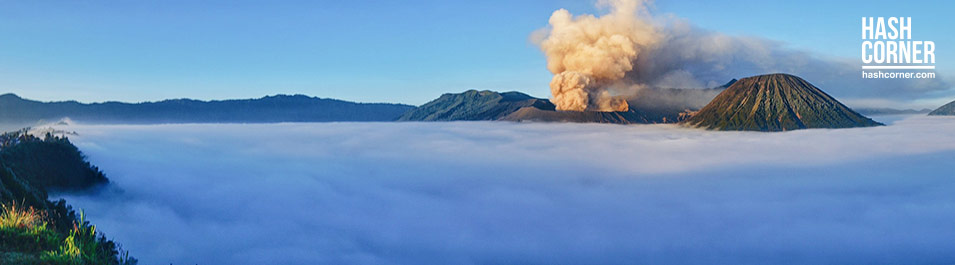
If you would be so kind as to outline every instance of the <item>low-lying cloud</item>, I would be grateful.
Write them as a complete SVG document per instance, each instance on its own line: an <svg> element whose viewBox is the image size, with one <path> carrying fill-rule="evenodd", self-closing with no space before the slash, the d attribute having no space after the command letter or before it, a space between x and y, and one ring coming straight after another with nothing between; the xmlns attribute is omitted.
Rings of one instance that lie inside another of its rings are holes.
<svg viewBox="0 0 955 265"><path fill-rule="evenodd" d="M807 130L782 133L714 132L665 125L528 124L483 122L422 123L334 123L235 125L71 126L66 129L80 133L71 139L112 179L114 185L97 195L65 196L72 205L86 210L90 220L147 264L487 264L559 264L946 263L955 260L955 248L949 243L955 236L955 182L951 181L955 151L955 119L942 117L913 117L885 127L835 130Z"/></svg>

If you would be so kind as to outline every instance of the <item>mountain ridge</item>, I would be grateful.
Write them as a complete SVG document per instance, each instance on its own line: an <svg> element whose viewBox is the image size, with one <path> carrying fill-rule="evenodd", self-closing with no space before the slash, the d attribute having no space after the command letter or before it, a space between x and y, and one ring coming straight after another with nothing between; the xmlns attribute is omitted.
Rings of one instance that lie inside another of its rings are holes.
<svg viewBox="0 0 955 265"><path fill-rule="evenodd" d="M397 119L400 121L451 121L462 120L466 121L487 120L498 120L522 108L529 107L550 110L557 108L549 100L536 98L523 93L514 91L506 92L496 92L488 90L477 91L472 89L459 93L445 93L438 98L407 112Z"/></svg>
<svg viewBox="0 0 955 265"><path fill-rule="evenodd" d="M920 114L926 114L931 112L931 109L912 109L882 108L851 108L862 115L897 115Z"/></svg>
<svg viewBox="0 0 955 265"><path fill-rule="evenodd" d="M469 90L459 93L447 93L404 114L398 121L443 121L494 120L524 122L566 122L632 124L675 123L686 117L687 112L701 108L720 92L738 80L734 79L721 86L702 89L672 88L644 88L627 100L630 106L628 110L623 112L565 111L557 111L556 106L547 99L534 97L517 91L504 92Z"/></svg>
<svg viewBox="0 0 955 265"><path fill-rule="evenodd" d="M953 102L948 103L929 113L928 115L937 116L944 116L955 115L955 101L951 101Z"/></svg>
<svg viewBox="0 0 955 265"><path fill-rule="evenodd" d="M178 123L201 122L318 122L341 121L392 121L415 106L386 103L358 103L341 100L306 96L301 94L289 95L281 94L252 99L211 100L207 101L190 99L172 99L134 103L111 101L95 103L82 103L75 101L61 101L47 102L25 99L15 94L7 93L0 96L0 122L12 123L57 120L68 117L74 120L111 123L119 122L128 123Z"/></svg>

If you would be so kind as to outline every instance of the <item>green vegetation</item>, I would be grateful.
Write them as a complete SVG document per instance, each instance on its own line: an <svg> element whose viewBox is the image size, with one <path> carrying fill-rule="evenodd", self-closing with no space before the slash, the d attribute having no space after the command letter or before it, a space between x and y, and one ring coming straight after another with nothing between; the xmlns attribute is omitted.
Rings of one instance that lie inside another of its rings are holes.
<svg viewBox="0 0 955 265"><path fill-rule="evenodd" d="M15 203L2 205L0 216L0 249L26 253L34 253L41 252L45 250L54 249L63 241L53 227L48 224L45 212L39 211L32 207L19 206Z"/></svg>
<svg viewBox="0 0 955 265"><path fill-rule="evenodd" d="M95 227L86 222L82 214L79 220L74 221L72 229L65 236L54 229L46 215L46 212L13 203L2 205L0 216L0 248L3 252L0 258L0 264L67 264L71 265L88 264L136 264L135 259L129 258L128 253L124 253L120 258L115 244L95 232Z"/></svg>
<svg viewBox="0 0 955 265"><path fill-rule="evenodd" d="M5 145L0 153L0 158L8 168L21 175L30 177L32 184L50 189L84 189L93 186L108 183L107 178L96 167L91 165L77 148L67 138L48 135L42 140L24 133L16 134L20 139L14 144L9 146Z"/></svg>
<svg viewBox="0 0 955 265"><path fill-rule="evenodd" d="M135 264L136 260L130 257L115 243L96 231L95 227L85 220L85 214L78 214L63 200L52 202L47 199L47 189L52 188L63 190L82 190L107 183L105 175L87 162L81 152L66 138L48 134L42 139L22 131L0 135L0 207L0 264Z"/></svg>

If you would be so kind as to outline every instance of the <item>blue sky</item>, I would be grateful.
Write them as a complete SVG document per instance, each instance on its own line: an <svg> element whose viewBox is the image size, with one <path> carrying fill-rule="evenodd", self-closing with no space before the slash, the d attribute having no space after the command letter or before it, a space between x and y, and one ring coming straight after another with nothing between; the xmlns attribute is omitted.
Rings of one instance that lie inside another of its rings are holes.
<svg viewBox="0 0 955 265"><path fill-rule="evenodd" d="M398 1L166 1L0 1L0 92L13 92L28 98L47 100L74 99L85 102L115 100L136 102L182 97L204 99L250 98L279 93L296 93L358 101L421 104L443 93L473 89L516 90L547 98L551 75L546 69L543 54L527 40L531 32L547 25L548 16L556 9L565 8L576 14L597 13L592 1L450 1L428 0ZM788 43L789 47L810 51L821 56L859 58L859 21L862 16L913 16L914 38L936 41L940 74L955 73L955 59L949 51L955 38L946 27L955 23L948 13L955 10L950 2L830 1L677 1L657 0L652 13L680 16L700 27L733 35L756 36Z"/></svg>

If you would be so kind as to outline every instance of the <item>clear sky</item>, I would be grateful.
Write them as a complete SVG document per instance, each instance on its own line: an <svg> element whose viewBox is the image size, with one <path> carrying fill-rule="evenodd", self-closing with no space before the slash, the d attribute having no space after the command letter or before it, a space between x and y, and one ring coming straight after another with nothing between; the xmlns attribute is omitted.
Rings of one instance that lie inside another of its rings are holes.
<svg viewBox="0 0 955 265"><path fill-rule="evenodd" d="M14 92L24 97L46 101L75 99L84 102L115 100L136 102L176 98L216 99L253 98L279 93L302 94L366 102L393 102L421 104L447 92L458 92L468 89L515 90L546 98L551 74L546 70L544 55L527 40L531 32L547 25L548 16L556 9L565 8L576 14L597 13L592 1L500 0L472 1L422 0L398 1L64 1L0 1L0 92ZM955 10L952 1L755 1L656 0L652 13L677 15L703 28L733 35L757 36L775 40L824 56L859 58L861 16L913 16L914 38L936 41L938 74L946 77L955 74L955 39L950 28L955 22L950 13Z"/></svg>

